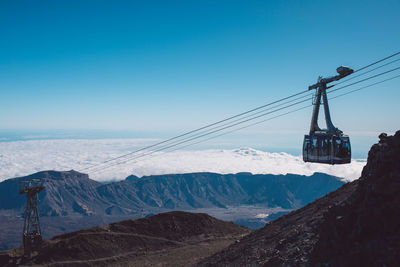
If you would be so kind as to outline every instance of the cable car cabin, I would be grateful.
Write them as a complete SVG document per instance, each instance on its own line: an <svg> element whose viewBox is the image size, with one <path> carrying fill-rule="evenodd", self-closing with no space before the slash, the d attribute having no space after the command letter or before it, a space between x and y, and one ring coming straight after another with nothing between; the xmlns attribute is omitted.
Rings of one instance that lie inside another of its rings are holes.
<svg viewBox="0 0 400 267"><path fill-rule="evenodd" d="M319 77L316 84L309 86L309 90L316 89L316 90L313 100L314 107L311 122L309 134L304 136L303 151L303 160L306 162L311 162L331 164L346 164L351 162L351 149L349 137L343 134L344 133L333 125L330 114L327 94L326 90L335 85L327 86L327 84L341 79L353 73L354 71L348 67L342 66L336 69L338 75L326 78ZM325 119L327 127L327 129L321 129L318 125L318 120L320 105L324 106Z"/></svg>
<svg viewBox="0 0 400 267"><path fill-rule="evenodd" d="M306 162L311 162L333 164L346 164L351 162L351 149L350 140L348 136L339 136L323 134L318 135L316 132L314 135L305 135L304 139L303 148L303 160Z"/></svg>

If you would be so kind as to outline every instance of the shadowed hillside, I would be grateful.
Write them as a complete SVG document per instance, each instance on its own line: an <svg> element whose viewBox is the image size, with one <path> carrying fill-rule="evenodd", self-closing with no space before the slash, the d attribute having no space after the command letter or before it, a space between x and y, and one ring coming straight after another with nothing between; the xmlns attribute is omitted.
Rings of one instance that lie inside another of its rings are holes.
<svg viewBox="0 0 400 267"><path fill-rule="evenodd" d="M131 176L122 181L106 184L102 184L92 180L87 175L74 171L43 171L24 177L10 179L0 183L0 219L2 223L0 227L0 250L15 248L21 244L21 233L23 225L23 220L21 216L25 207L25 196L18 194L18 184L21 180L34 178L42 180L45 188L39 195L38 207L41 218L43 234L46 240L54 235L123 220L137 218L172 210L195 211L199 209L217 208L225 211L227 207L246 205L245 209L257 206L265 209L270 208L281 208L285 210L296 209L337 188L344 183L336 177L320 173L316 173L311 176L305 176L289 174L285 175L254 175L247 173L229 174L225 175L213 173L195 173L148 176L140 178ZM243 225L258 228L263 226L267 220L272 220L279 212L264 220L251 217L225 218L229 220L234 220ZM222 218L214 213L215 217ZM206 209L201 211L208 213Z"/></svg>
<svg viewBox="0 0 400 267"><path fill-rule="evenodd" d="M169 266L185 266L193 264L200 258L210 255L249 233L251 230L231 223L218 220L206 214L198 214L176 211L136 220L128 220L103 226L95 227L89 229L57 236L44 242L40 254L33 257L32 262L36 264L50 264L58 266L152 266L158 264ZM26 262L20 256L23 250L18 249L7 252L0 252L0 266L13 266Z"/></svg>
<svg viewBox="0 0 400 267"><path fill-rule="evenodd" d="M400 130L395 135L389 137L385 134L381 134L379 143L374 145L369 152L368 161L359 180L344 185L339 189L308 205L268 224L263 228L250 234L237 243L201 262L198 266L366 266L398 266L400 259L400 218L399 214L400 200Z"/></svg>
<svg viewBox="0 0 400 267"><path fill-rule="evenodd" d="M264 204L269 207L298 208L331 191L343 184L337 177L319 173L308 176L289 174L285 175L253 175L249 173L228 174L204 173L195 173L147 176L140 178L130 176L123 181L106 184L102 184L90 179L87 174L83 174L72 170L63 172L51 171L40 172L24 177L10 179L0 183L0 210L11 210L15 212L22 212L25 206L25 197L18 194L18 184L21 180L40 179L45 186L45 190L39 194L40 203L38 207L41 216L94 215L125 215L134 213L142 209L160 208L173 209L185 209L232 206L242 204Z"/></svg>

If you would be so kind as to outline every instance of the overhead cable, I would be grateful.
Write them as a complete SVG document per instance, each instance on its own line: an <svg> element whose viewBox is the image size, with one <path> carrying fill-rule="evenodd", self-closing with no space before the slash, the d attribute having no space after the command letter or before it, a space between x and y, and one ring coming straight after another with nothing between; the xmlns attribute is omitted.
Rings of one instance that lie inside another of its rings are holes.
<svg viewBox="0 0 400 267"><path fill-rule="evenodd" d="M120 156L109 159L100 163L89 166L80 171L83 171L99 167L105 164L109 166L115 166L113 165L108 165L108 163L142 152L142 153L151 148L155 148L164 144L163 147L148 153L152 153L173 147L208 135L241 124L273 113L302 103L309 100L300 101L295 103L273 111L265 113L265 111L275 108L305 97L309 97L309 95L302 96L291 100L288 100L292 98L309 92L309 89L287 97L286 97L241 113L208 125L196 129L177 136L137 150ZM331 89L331 92L339 90L356 84L388 73L400 69L399 67L367 78L335 89ZM370 64L355 71L356 72L360 71L397 55L400 54L400 51L390 56ZM371 70L358 75L360 76L395 62L399 60L395 60ZM267 109L265 108L287 100L288 101ZM237 121L241 121L232 125L229 124ZM175 142L172 144L167 144L173 141ZM252 117L257 114L259 116ZM185 137L183 141L181 137ZM192 137L194 133L196 136ZM258 112L251 114L256 111ZM234 119L237 120L230 121ZM351 80L349 79L345 81ZM334 85L340 84L338 83Z"/></svg>
<svg viewBox="0 0 400 267"><path fill-rule="evenodd" d="M90 166L83 169L81 171L87 170L102 164L122 158L136 153L147 149L155 147L161 144L163 144L182 137L201 130L205 129L224 122L244 115L255 111L272 105L286 100L291 98L308 92L308 90L303 91L284 98L269 103L255 108L244 112L216 122L207 125L188 132L182 134L168 139L149 146L139 149L135 151L131 152L125 154L105 161L101 163Z"/></svg>
<svg viewBox="0 0 400 267"><path fill-rule="evenodd" d="M169 151L167 152L172 152L178 150L191 146L202 143L228 134L236 132L240 130L254 126L283 116L302 110L314 106L312 105L307 105L300 108L281 114L253 123L250 124L227 132L201 140L194 143L188 144L184 146L179 147ZM396 76L386 79L357 89L329 98L331 100L350 94L373 86L388 81L395 79L400 77L400 75L396 75Z"/></svg>
<svg viewBox="0 0 400 267"><path fill-rule="evenodd" d="M358 69L355 71L353 72L355 73L367 68L371 67L372 66L388 59L398 55L400 54L400 50L399 52L397 52L389 56L379 60L363 67Z"/></svg>
<svg viewBox="0 0 400 267"><path fill-rule="evenodd" d="M115 166L123 164L130 162L134 160L136 161L141 158L175 147L213 134L236 126L274 113L297 105L305 102L310 100L306 99L283 107L246 119L240 121L223 127L212 131L207 132L199 136L196 136L161 148L142 154L124 160L110 165L104 166L101 168L95 170L92 172L97 172ZM307 105L307 106L291 111L257 122L245 126L222 134L199 141L195 143L191 143L182 147L182 145L176 149L169 151L169 152L199 143L233 132L274 119L306 108L311 105ZM400 68L400 67L377 75L375 75L367 78L357 82L333 90L327 91L328 94L348 87L356 84L379 76ZM400 75L394 77L377 82L360 88L352 91L348 93L342 94L344 95L367 88L396 78L400 76ZM333 99L342 96L341 95L330 98Z"/></svg>
<svg viewBox="0 0 400 267"><path fill-rule="evenodd" d="M400 61L400 57L399 59L394 60L377 67L372 69L359 74L354 76L352 75L347 79L342 81L335 84L335 86L340 84L345 83L349 81L357 78L371 72L386 66L394 63Z"/></svg>

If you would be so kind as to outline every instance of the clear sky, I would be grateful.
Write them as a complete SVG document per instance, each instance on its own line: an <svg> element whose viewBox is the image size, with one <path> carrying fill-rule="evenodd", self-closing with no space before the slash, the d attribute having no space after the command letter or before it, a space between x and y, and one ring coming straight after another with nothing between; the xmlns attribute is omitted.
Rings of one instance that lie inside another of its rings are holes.
<svg viewBox="0 0 400 267"><path fill-rule="evenodd" d="M400 1L151 1L13 1L2 0L0 6L0 130L52 130L85 131L94 130L131 131L141 136L166 137L181 133L306 89L320 75L333 75L337 66L347 65L356 69L400 50ZM346 132L361 136L355 142L362 142L362 136L381 131L393 132L400 126L399 79L330 102L334 124ZM298 136L301 143L303 133L308 132L311 108L243 131L240 135L241 141L238 145L251 145L255 137L265 134L265 143L276 137L283 144L292 142L291 135ZM289 134L283 138L281 133Z"/></svg>

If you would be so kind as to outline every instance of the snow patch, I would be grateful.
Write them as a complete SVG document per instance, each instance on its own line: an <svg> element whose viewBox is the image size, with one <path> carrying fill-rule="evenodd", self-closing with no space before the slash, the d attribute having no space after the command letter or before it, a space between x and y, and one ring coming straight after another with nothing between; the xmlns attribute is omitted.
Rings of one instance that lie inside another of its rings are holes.
<svg viewBox="0 0 400 267"><path fill-rule="evenodd" d="M270 215L266 213L261 213L259 214L258 214L254 217L257 218L263 219L268 217Z"/></svg>

